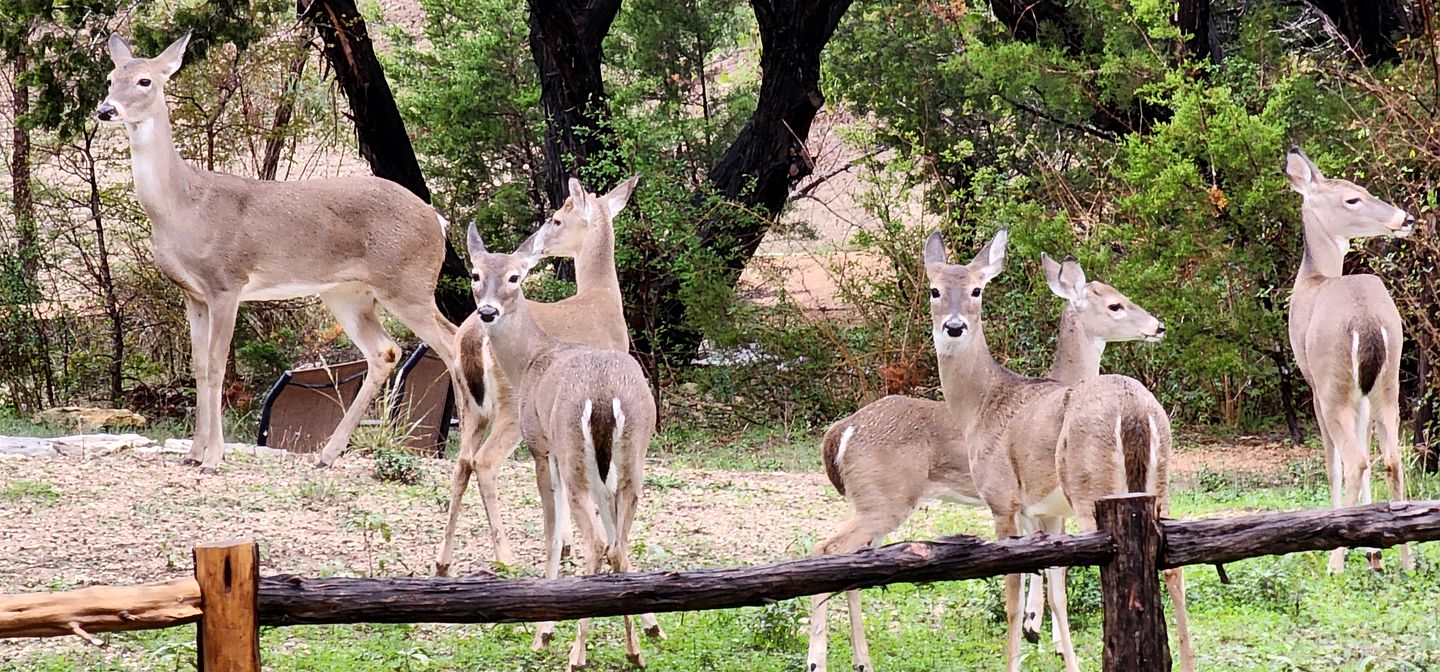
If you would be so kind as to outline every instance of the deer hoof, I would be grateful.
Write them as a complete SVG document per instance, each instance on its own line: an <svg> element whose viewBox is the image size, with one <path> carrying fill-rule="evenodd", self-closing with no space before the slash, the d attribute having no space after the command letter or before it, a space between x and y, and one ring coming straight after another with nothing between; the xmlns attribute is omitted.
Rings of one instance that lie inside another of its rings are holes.
<svg viewBox="0 0 1440 672"><path fill-rule="evenodd" d="M658 623L656 624L645 628L644 632L647 637L664 641L664 640L668 640L668 637Z"/></svg>
<svg viewBox="0 0 1440 672"><path fill-rule="evenodd" d="M1028 625L1022 627L1022 633L1025 640L1032 644L1037 644L1040 640L1040 634L1038 630Z"/></svg>
<svg viewBox="0 0 1440 672"><path fill-rule="evenodd" d="M180 465L188 467L198 466L202 463L200 461L190 457L185 457L180 460Z"/></svg>
<svg viewBox="0 0 1440 672"><path fill-rule="evenodd" d="M318 461L313 465L316 470L323 470L329 468L331 465L323 460L322 461Z"/></svg>
<svg viewBox="0 0 1440 672"><path fill-rule="evenodd" d="M198 472L202 475L214 475L218 473L218 469L215 467L201 467Z"/></svg>
<svg viewBox="0 0 1440 672"><path fill-rule="evenodd" d="M553 637L553 632L541 631L536 633L536 635L531 648L535 651L541 651L548 647Z"/></svg>
<svg viewBox="0 0 1440 672"><path fill-rule="evenodd" d="M1383 567L1382 553L1378 550L1366 551L1366 557L1370 567L1374 571L1381 571Z"/></svg>
<svg viewBox="0 0 1440 672"><path fill-rule="evenodd" d="M628 661L632 667L639 668L645 668L645 662L642 653L626 654L626 656Z"/></svg>
<svg viewBox="0 0 1440 672"><path fill-rule="evenodd" d="M438 577L448 577L450 566L448 563L443 564L437 562L435 566L435 575Z"/></svg>

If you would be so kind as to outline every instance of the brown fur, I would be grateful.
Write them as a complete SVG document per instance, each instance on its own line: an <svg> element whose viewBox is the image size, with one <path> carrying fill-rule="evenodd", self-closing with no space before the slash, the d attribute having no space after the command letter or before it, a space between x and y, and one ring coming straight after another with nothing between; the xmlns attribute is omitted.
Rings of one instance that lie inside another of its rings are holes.
<svg viewBox="0 0 1440 672"><path fill-rule="evenodd" d="M1362 394L1368 395L1373 388L1378 377L1386 362L1385 344L1378 330L1372 322L1366 322L1363 329L1358 329L1358 349L1357 354L1359 379L1356 381Z"/></svg>
<svg viewBox="0 0 1440 672"><path fill-rule="evenodd" d="M1121 421L1121 443L1125 462L1126 484L1128 491L1132 493L1145 492L1149 474L1149 451L1150 437L1149 424L1146 417L1126 414Z"/></svg>
<svg viewBox="0 0 1440 672"><path fill-rule="evenodd" d="M844 496L846 492L845 485L836 460L840 444L846 425L842 423L836 423L824 435L822 453L826 474L838 493Z"/></svg>
<svg viewBox="0 0 1440 672"><path fill-rule="evenodd" d="M598 473L601 479L605 479L609 471L611 463L615 425L615 417L609 399L594 399L592 403L592 409L589 421L590 430ZM595 487L604 487L603 484L595 484Z"/></svg>

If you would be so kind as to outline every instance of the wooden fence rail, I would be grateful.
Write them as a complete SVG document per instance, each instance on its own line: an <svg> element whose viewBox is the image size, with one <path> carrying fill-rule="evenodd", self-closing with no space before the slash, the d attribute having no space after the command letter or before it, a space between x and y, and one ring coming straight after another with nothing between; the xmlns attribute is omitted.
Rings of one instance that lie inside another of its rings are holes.
<svg viewBox="0 0 1440 672"><path fill-rule="evenodd" d="M200 620L200 669L206 672L258 672L257 625L376 623L456 623L521 622L756 606L807 595L892 584L970 579L1034 571L1053 566L1101 566L1104 594L1105 670L1147 671L1171 669L1157 569L1197 564L1219 564L1247 558L1348 546L1386 548L1403 542L1440 540L1440 500L1377 504L1347 509L1264 514L1212 520L1156 521L1149 495L1127 495L1103 499L1097 508L1101 531L1083 535L1033 536L987 543L971 536L899 543L871 550L743 568L602 575L551 580L495 578L308 578L286 575L258 577L254 543L239 541L196 547L196 577L130 587L99 587L66 592L0 596L0 637L79 635L94 641L94 633L174 627Z"/></svg>

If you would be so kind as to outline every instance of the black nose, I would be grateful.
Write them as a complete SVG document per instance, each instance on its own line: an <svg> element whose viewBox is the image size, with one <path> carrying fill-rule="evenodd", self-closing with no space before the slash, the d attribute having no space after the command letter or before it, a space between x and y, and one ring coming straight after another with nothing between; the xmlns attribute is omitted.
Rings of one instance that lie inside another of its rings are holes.
<svg viewBox="0 0 1440 672"><path fill-rule="evenodd" d="M958 337L962 335L968 327L965 323L957 321L948 321L944 324L944 328L947 335L951 337Z"/></svg>
<svg viewBox="0 0 1440 672"><path fill-rule="evenodd" d="M499 311L495 308L491 306L482 306L476 311L483 322L488 323L492 322L499 316Z"/></svg>
<svg viewBox="0 0 1440 672"><path fill-rule="evenodd" d="M1407 216L1404 222L1404 227L1409 228L1415 226L1416 222L1415 217L1408 215Z"/></svg>
<svg viewBox="0 0 1440 672"><path fill-rule="evenodd" d="M1163 336L1166 332L1166 327L1161 323L1157 328L1155 334L1157 336Z"/></svg>
<svg viewBox="0 0 1440 672"><path fill-rule="evenodd" d="M101 121L110 121L113 117L115 110L114 106L107 105L103 105L98 108L96 115L96 118Z"/></svg>

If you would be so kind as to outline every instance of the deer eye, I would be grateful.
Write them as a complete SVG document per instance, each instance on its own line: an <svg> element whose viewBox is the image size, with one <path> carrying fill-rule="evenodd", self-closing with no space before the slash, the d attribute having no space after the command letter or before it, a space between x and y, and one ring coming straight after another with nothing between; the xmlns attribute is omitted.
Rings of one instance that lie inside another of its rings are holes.
<svg viewBox="0 0 1440 672"><path fill-rule="evenodd" d="M149 87L152 83L150 79L146 78L141 78L143 79L138 80L137 84L142 87Z"/></svg>
<svg viewBox="0 0 1440 672"><path fill-rule="evenodd" d="M972 290L971 295L973 297L980 297L982 292L982 288L977 287Z"/></svg>
<svg viewBox="0 0 1440 672"><path fill-rule="evenodd" d="M514 274L509 277L508 281L513 284L519 282L520 278L519 274Z"/></svg>
<svg viewBox="0 0 1440 672"><path fill-rule="evenodd" d="M1361 201L1361 199L1357 197L1352 198L1344 200L1347 205L1358 205Z"/></svg>
<svg viewBox="0 0 1440 672"><path fill-rule="evenodd" d="M1123 308L1122 304L1119 303L1109 304L1108 309L1113 312L1120 312Z"/></svg>
<svg viewBox="0 0 1440 672"><path fill-rule="evenodd" d="M481 282L481 275L477 272L472 272L471 277L472 281L477 282Z"/></svg>
<svg viewBox="0 0 1440 672"><path fill-rule="evenodd" d="M554 219L553 221L552 219L552 224L557 227L561 226L563 223L562 221L558 219Z"/></svg>
<svg viewBox="0 0 1440 672"><path fill-rule="evenodd" d="M930 290L930 296L933 298L940 298L940 291L936 288L931 287Z"/></svg>

